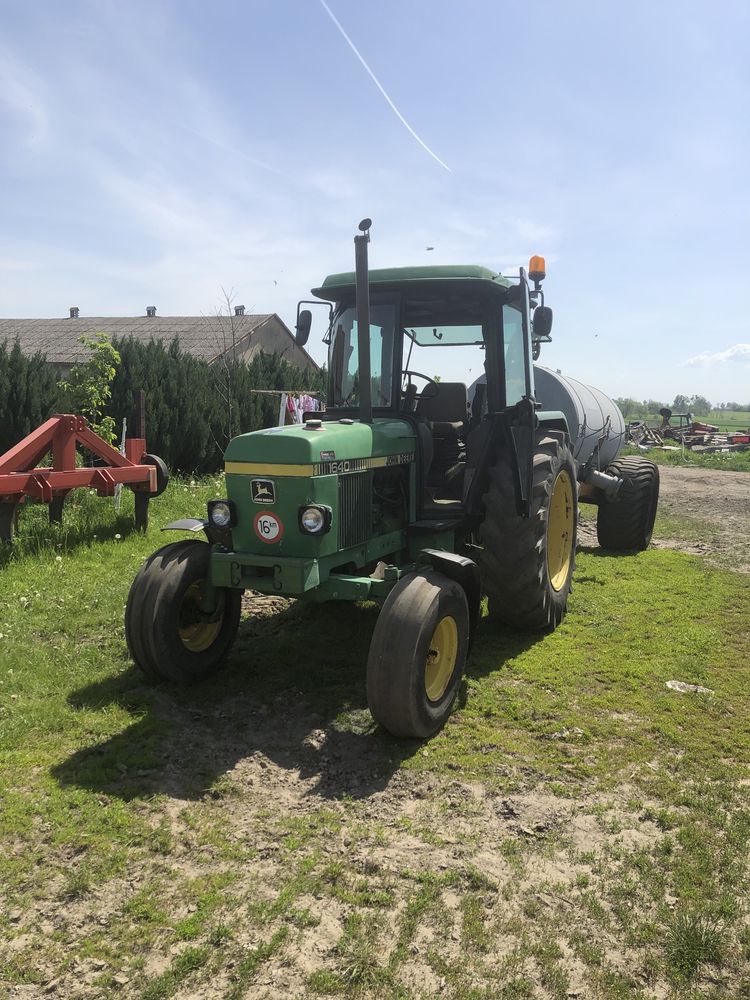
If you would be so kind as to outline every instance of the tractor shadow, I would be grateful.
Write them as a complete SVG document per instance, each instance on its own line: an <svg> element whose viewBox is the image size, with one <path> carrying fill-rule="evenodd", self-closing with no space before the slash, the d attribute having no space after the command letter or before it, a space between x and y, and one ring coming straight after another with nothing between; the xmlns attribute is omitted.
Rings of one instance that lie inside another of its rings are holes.
<svg viewBox="0 0 750 1000"><path fill-rule="evenodd" d="M267 607L244 618L226 669L215 679L185 689L172 684L148 685L134 666L69 694L70 707L108 713L116 705L135 719L126 729L101 743L78 750L52 771L59 784L91 790L125 800L163 794L191 801L220 793L220 779L251 758L260 769L270 762L307 784L307 793L324 799L365 798L385 788L402 763L422 749L422 741L396 740L374 723L366 704L366 666L369 643L379 609L373 605L334 603L322 605L290 604L280 610L273 597ZM531 646L542 637L506 631L482 619L466 671L471 679L502 668L504 662ZM463 682L457 706L466 704L467 684Z"/></svg>

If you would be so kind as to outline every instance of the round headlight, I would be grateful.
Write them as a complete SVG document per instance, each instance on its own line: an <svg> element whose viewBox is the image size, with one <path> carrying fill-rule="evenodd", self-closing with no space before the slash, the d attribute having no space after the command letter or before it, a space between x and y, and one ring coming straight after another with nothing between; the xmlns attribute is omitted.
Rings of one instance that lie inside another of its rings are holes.
<svg viewBox="0 0 750 1000"><path fill-rule="evenodd" d="M230 525L232 518L232 512L230 506L226 502L220 501L213 504L211 508L210 517L211 522L217 527L221 528L225 528Z"/></svg>
<svg viewBox="0 0 750 1000"><path fill-rule="evenodd" d="M311 534L317 534L322 532L325 527L325 514L320 508L312 506L304 509L300 515L300 524L305 531Z"/></svg>

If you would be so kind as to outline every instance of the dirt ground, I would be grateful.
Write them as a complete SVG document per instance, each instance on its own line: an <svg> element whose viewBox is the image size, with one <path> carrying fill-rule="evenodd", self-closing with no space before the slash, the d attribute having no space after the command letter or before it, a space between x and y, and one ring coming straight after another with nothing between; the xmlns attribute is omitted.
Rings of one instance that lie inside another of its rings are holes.
<svg viewBox="0 0 750 1000"><path fill-rule="evenodd" d="M652 544L658 548L670 548L706 557L711 563L750 574L750 476L746 473L688 467L660 466L660 497L656 536ZM595 525L593 521L585 521L580 524L579 543L585 545L596 545Z"/></svg>

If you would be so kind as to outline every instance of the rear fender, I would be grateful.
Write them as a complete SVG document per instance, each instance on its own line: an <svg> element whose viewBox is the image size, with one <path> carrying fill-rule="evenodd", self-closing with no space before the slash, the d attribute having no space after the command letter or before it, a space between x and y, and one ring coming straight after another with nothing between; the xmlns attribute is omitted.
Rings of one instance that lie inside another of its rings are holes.
<svg viewBox="0 0 750 1000"><path fill-rule="evenodd" d="M556 436L562 442L565 437L569 437L569 427L567 419L562 411L553 411L539 411L537 414L538 425L552 436Z"/></svg>
<svg viewBox="0 0 750 1000"><path fill-rule="evenodd" d="M465 592L468 606L470 630L469 647L473 644L480 616L481 590L479 568L474 561L466 557L447 551L431 549L424 549L420 551L419 560L422 564L426 563L460 585Z"/></svg>

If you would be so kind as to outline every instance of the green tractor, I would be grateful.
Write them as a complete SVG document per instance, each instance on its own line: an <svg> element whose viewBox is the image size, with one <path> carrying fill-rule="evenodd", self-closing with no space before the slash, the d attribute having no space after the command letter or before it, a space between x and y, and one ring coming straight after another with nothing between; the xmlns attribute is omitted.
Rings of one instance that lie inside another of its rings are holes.
<svg viewBox="0 0 750 1000"><path fill-rule="evenodd" d="M614 403L598 392L533 363L550 335L553 314L543 299L544 259L536 257L512 279L478 266L439 266L368 270L369 220L363 220L355 237L355 272L330 275L313 293L328 312L329 387L325 414L306 414L302 424L242 434L232 440L225 453L227 499L209 502L206 519L184 519L164 529L204 532L207 540L181 540L157 550L139 571L130 589L124 623L132 660L151 678L189 683L213 674L229 652L238 628L244 589L313 601L377 601L382 607L372 636L367 667L367 698L373 717L396 737L425 738L437 732L449 715L479 621L482 595L487 595L489 616L511 627L539 632L555 629L565 614L574 570L579 499L598 504L599 543L618 550L639 550L649 545L658 499L658 469L640 458L616 459L624 438L624 420ZM437 351L473 346L486 374L473 385L434 379L427 374ZM312 315L298 306L296 338L303 345L309 337Z"/></svg>

